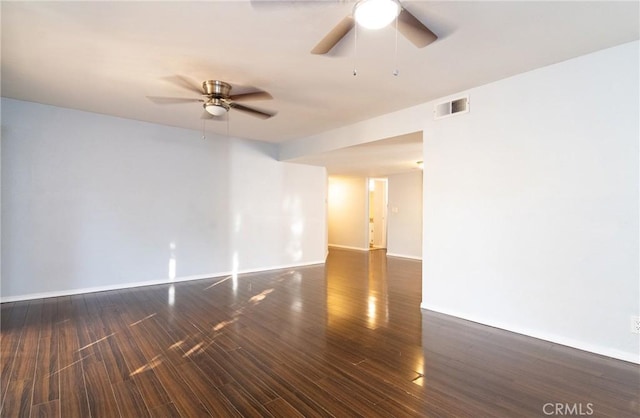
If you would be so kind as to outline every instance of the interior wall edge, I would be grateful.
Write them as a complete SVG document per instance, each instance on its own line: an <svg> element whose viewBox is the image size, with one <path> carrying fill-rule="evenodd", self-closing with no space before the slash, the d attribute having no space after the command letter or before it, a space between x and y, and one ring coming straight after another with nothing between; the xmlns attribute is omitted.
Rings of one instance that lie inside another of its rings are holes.
<svg viewBox="0 0 640 418"><path fill-rule="evenodd" d="M369 251L369 248L365 248L350 246L341 245L335 244L331 244L331 242L328 246L331 248L336 248L352 250L359 251Z"/></svg>
<svg viewBox="0 0 640 418"><path fill-rule="evenodd" d="M279 144L278 153L278 160L283 162L307 156L394 137L422 131L424 115L431 115L430 103L421 103L416 105L378 116L352 124L310 136L290 140Z"/></svg>
<svg viewBox="0 0 640 418"><path fill-rule="evenodd" d="M176 277L173 281L167 278L140 282L133 282L102 286L97 286L85 288L65 289L65 290L35 293L4 297L0 296L0 303L5 303L66 296L107 291L149 286L171 284L180 282L218 278L232 275L234 272L228 271L222 272ZM326 260L316 260L298 264L291 264L272 266L242 270L235 273L239 275L252 273L265 272L284 269L305 267L314 265L325 264Z"/></svg>
<svg viewBox="0 0 640 418"><path fill-rule="evenodd" d="M600 346L554 334L546 333L534 330L523 328L509 324L489 320L480 317L464 314L422 302L420 306L421 309L427 310L455 317L461 319L496 328L526 336L558 344L572 348L636 364L640 364L640 356L638 353L628 352L609 347Z"/></svg>
<svg viewBox="0 0 640 418"><path fill-rule="evenodd" d="M387 256L402 258L411 259L415 260L422 261L422 257L418 256L408 255L404 254L400 254L387 252Z"/></svg>

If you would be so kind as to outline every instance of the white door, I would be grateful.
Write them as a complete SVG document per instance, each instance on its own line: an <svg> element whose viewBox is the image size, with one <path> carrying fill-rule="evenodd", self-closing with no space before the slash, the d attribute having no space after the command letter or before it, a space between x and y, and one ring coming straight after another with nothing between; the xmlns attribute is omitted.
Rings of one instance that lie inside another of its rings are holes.
<svg viewBox="0 0 640 418"><path fill-rule="evenodd" d="M369 180L369 218L370 232L369 239L370 247L375 248L386 248L387 228L387 179L373 178Z"/></svg>

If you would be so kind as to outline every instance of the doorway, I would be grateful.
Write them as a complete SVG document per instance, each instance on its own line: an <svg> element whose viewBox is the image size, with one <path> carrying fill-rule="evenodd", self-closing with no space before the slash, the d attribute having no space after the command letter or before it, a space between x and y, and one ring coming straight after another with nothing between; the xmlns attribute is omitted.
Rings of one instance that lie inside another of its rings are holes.
<svg viewBox="0 0 640 418"><path fill-rule="evenodd" d="M369 227L369 249L386 249L387 245L387 204L388 182L386 178L369 178L368 185L368 205Z"/></svg>

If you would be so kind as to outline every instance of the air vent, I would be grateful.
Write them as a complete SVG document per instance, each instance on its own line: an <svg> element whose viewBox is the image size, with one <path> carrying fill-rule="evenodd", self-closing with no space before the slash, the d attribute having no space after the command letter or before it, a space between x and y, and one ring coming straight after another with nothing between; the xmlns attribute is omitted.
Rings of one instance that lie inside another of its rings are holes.
<svg viewBox="0 0 640 418"><path fill-rule="evenodd" d="M435 105L434 110L434 119L439 119L456 115L469 112L469 100L468 96L464 96L453 100L441 103Z"/></svg>

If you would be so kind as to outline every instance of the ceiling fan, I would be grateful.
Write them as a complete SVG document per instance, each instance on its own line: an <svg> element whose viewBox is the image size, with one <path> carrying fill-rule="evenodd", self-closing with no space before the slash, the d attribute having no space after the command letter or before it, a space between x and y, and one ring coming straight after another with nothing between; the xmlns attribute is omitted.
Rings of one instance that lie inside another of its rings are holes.
<svg viewBox="0 0 640 418"><path fill-rule="evenodd" d="M437 36L406 9L400 4L399 0L358 0L354 6L352 14L344 18L311 50L311 54L325 54L332 50L340 41L344 37L353 29L356 24L368 29L381 29L397 19L397 30L418 48L425 47L436 40Z"/></svg>
<svg viewBox="0 0 640 418"><path fill-rule="evenodd" d="M264 100L274 98L268 93L261 90L256 90L249 92L230 95L232 85L226 82L217 80L207 80L202 83L201 88L197 86L186 77L176 76L166 79L202 96L202 98L187 98L169 97L147 96L147 98L157 104L173 104L197 102L201 102L205 111L202 116L203 119L207 119L222 116L232 109L238 110L262 119L267 119L275 115L276 112L261 110L237 103L238 101L253 100Z"/></svg>

